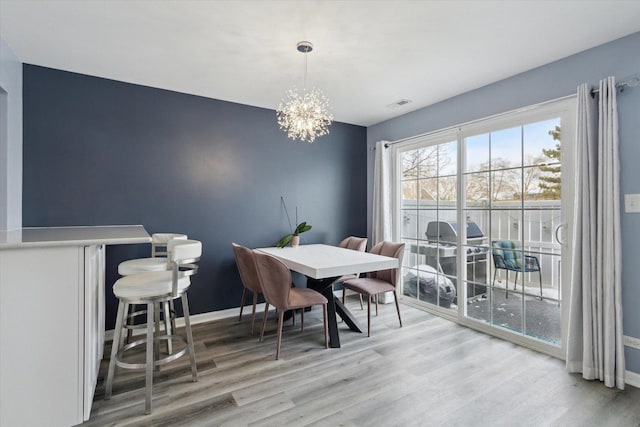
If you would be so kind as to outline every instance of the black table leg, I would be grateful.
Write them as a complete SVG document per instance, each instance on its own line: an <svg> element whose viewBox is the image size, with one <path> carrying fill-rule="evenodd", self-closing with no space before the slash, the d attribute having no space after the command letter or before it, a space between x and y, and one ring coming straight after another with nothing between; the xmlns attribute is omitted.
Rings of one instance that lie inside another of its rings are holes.
<svg viewBox="0 0 640 427"><path fill-rule="evenodd" d="M349 327L353 331L362 333L362 331L357 323L356 319L350 311L346 309L346 308L338 298L334 294L335 308L336 312L343 320Z"/></svg>
<svg viewBox="0 0 640 427"><path fill-rule="evenodd" d="M332 284L336 278L329 278L320 280L307 277L307 287L317 291L327 298L328 302L327 308L328 320L327 318L330 346L332 348L340 348L340 343L336 313L342 318L351 330L362 333L362 331L351 313L334 294Z"/></svg>

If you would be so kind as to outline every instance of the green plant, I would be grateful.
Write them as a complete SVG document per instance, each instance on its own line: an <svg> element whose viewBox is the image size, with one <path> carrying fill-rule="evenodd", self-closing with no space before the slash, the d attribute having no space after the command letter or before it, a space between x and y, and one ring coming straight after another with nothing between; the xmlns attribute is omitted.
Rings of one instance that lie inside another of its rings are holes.
<svg viewBox="0 0 640 427"><path fill-rule="evenodd" d="M300 222L302 223L298 224L294 232L286 235L280 239L276 246L282 248L289 244L294 236L297 236L302 233L310 230L313 227L305 222Z"/></svg>

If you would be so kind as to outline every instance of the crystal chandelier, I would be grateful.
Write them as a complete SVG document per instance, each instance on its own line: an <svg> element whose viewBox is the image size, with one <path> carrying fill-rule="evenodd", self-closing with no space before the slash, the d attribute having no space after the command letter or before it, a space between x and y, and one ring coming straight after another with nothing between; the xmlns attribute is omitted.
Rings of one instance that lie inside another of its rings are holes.
<svg viewBox="0 0 640 427"><path fill-rule="evenodd" d="M296 88L288 90L285 95L285 99L280 103L276 111L278 123L281 129L287 132L289 138L311 143L318 137L329 133L328 127L334 118L329 110L329 104L327 99L320 90L313 88L308 92L306 88L307 68L307 54L312 51L313 45L307 41L302 41L297 44L297 50L305 55L304 87L301 93Z"/></svg>

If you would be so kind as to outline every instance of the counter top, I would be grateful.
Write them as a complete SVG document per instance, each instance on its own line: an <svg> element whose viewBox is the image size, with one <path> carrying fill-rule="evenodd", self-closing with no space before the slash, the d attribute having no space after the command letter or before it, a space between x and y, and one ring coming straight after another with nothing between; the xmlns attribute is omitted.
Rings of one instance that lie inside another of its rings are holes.
<svg viewBox="0 0 640 427"><path fill-rule="evenodd" d="M0 249L10 249L32 247L71 246L104 245L147 243L151 242L151 237L142 225L114 225L112 226L88 226L66 227L32 227L9 231L0 231Z"/></svg>

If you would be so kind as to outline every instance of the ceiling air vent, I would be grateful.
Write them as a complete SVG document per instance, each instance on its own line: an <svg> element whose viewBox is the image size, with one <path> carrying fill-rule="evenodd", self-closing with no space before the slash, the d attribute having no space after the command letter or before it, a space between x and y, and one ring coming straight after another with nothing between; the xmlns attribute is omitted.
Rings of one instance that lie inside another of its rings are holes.
<svg viewBox="0 0 640 427"><path fill-rule="evenodd" d="M392 109L399 108L397 107L403 106L412 102L411 100L406 99L402 99L393 103L386 105L387 108Z"/></svg>

